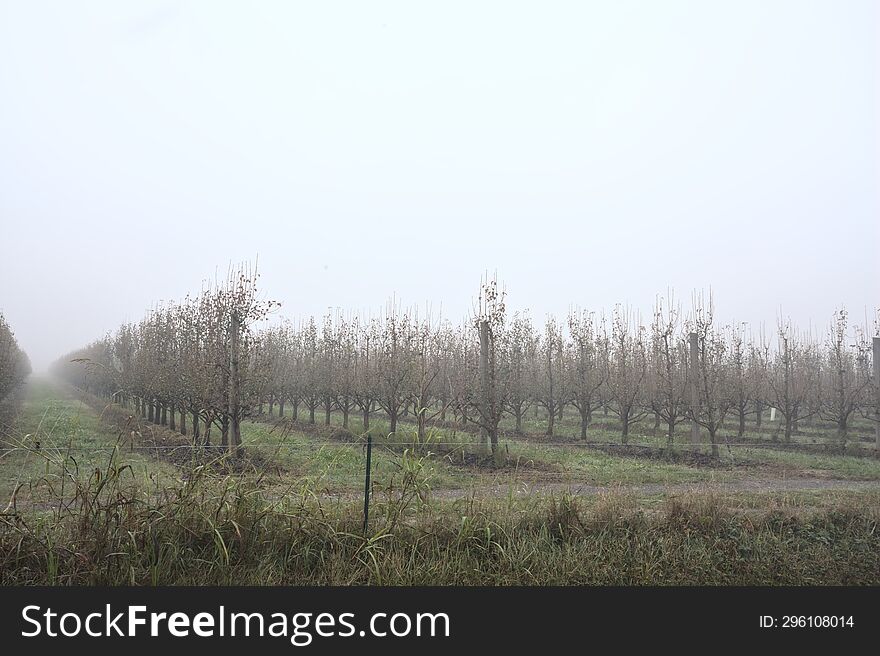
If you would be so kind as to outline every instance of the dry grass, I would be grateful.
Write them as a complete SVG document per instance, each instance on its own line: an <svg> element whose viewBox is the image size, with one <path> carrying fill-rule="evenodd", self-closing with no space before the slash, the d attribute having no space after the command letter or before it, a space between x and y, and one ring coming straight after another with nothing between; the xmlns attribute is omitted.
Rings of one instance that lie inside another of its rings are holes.
<svg viewBox="0 0 880 656"><path fill-rule="evenodd" d="M418 459L413 457L394 486L377 493L370 533L362 535L359 505L348 502L328 502L302 489L294 500L267 500L251 476L221 473L207 466L195 466L183 483L154 498L132 497L123 481L127 466L111 460L104 470L74 479L76 487L71 500L46 512L0 516L0 582L7 584L335 584L434 585L537 584L739 584L880 584L880 541L876 511L847 506L810 513L736 513L711 496L671 501L661 510L645 514L631 496L614 492L601 495L588 508L571 496L532 499L524 503L471 498L451 503L427 502Z"/></svg>

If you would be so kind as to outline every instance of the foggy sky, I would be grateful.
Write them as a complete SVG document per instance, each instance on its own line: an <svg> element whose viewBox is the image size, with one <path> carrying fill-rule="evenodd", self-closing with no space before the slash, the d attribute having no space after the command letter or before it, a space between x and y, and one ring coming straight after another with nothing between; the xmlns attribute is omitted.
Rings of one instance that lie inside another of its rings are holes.
<svg viewBox="0 0 880 656"><path fill-rule="evenodd" d="M39 370L59 355L143 314L156 300L180 298L235 261L259 259L265 297L282 301L284 316L321 314L329 307L376 310L391 296L458 320L469 311L484 271L496 272L507 288L510 309L529 308L536 321L574 306L608 310L619 301L648 312L656 294L672 288L686 305L693 289L713 289L719 319L774 323L779 312L823 327L842 302L858 320L880 303L878 80L880 12L873 1L537 2L52 2L0 0L0 307Z"/></svg>

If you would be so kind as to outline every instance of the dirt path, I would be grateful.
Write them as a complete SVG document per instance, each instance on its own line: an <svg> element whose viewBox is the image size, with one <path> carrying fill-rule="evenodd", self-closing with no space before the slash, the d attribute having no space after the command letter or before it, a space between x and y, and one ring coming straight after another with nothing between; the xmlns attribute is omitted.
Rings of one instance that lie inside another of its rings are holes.
<svg viewBox="0 0 880 656"><path fill-rule="evenodd" d="M803 478L752 478L729 482L715 483L651 484L602 486L573 483L562 483L520 482L509 486L503 485L480 487L469 489L440 489L432 490L432 496L437 499L452 500L473 496L484 497L493 496L504 497L511 493L517 496L526 496L536 494L560 494L566 492L578 496L591 496L612 492L641 496L660 495L677 495L689 493L703 493L768 492L823 490L848 490L861 491L880 488L880 481L858 481L835 479Z"/></svg>

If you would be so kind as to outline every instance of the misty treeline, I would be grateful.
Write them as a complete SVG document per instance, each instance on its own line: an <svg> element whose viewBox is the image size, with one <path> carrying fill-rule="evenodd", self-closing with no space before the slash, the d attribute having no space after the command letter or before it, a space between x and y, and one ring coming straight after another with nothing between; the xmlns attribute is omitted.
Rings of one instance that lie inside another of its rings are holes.
<svg viewBox="0 0 880 656"><path fill-rule="evenodd" d="M752 334L745 325L717 325L710 301L695 297L687 314L674 302L659 298L649 322L620 305L609 316L577 309L537 324L525 313L507 311L505 294L493 280L483 283L472 317L458 324L388 305L376 316L365 318L339 312L259 329L258 325L278 303L258 300L255 274L243 269L197 297L159 307L140 320L56 361L53 371L74 384L136 409L144 418L191 436L194 444L219 445L234 450L241 444L239 426L242 418L259 413L330 425L332 413L340 413L344 428L367 431L374 417L386 417L394 433L403 419L414 423L418 441L425 440L430 422L445 422L479 433L488 450L497 451L501 420L507 416L515 431L522 432L528 413L543 409L546 435L553 436L566 409L579 417L581 439L585 438L597 412L617 416L624 445L635 423L647 421L672 444L677 426L689 424L694 441L707 439L717 455L722 430L742 436L750 424L760 429L771 406L778 413L777 432L789 443L799 424L817 418L833 423L844 446L854 418L861 416L877 421L880 402L873 365L879 340L870 338L880 327L853 326L845 309L834 312L823 337L815 337L782 321L771 336Z"/></svg>
<svg viewBox="0 0 880 656"><path fill-rule="evenodd" d="M29 359L25 352L20 348L13 332L2 313L0 313L0 403L7 399L12 393L20 387L31 371L31 367Z"/></svg>

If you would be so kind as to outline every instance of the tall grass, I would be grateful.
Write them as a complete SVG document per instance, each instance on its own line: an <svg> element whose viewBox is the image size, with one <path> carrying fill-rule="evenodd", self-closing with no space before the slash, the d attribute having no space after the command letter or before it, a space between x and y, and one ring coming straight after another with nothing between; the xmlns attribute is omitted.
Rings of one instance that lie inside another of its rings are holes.
<svg viewBox="0 0 880 656"><path fill-rule="evenodd" d="M621 494L605 494L588 508L575 497L493 500L471 498L448 504L430 500L420 456L404 453L399 474L384 488L377 487L369 531L363 534L360 504L349 500L329 501L304 487L268 494L255 476L226 471L222 462L193 465L177 484L146 495L132 493L128 468L112 457L103 469L67 477L73 487L62 504L20 512L12 504L0 518L0 581L4 584L173 584L384 584L388 585L569 584L875 584L880 583L880 541L876 510L845 507L808 514L776 512L744 514L731 511L712 498L698 497L686 502L671 502L659 512L647 514Z"/></svg>

